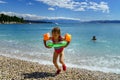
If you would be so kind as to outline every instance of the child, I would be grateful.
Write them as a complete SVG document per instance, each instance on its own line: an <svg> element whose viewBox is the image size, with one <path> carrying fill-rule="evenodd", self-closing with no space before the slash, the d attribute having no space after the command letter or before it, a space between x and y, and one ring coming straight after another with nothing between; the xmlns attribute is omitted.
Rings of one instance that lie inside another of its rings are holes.
<svg viewBox="0 0 120 80"><path fill-rule="evenodd" d="M63 47L58 48L54 48L53 61L54 66L58 69L57 70L56 74L58 74L62 71L61 70L59 66L58 67L57 60L59 56L59 61L62 65L63 70L66 71L66 66L64 62L64 52L63 51L65 47L67 47L70 42L67 42L67 45ZM57 43L66 39L61 36L60 28L58 27L54 27L52 30L52 37L49 38L50 41L51 39L53 43ZM44 39L44 43L45 47L49 48L51 48L46 45L46 41Z"/></svg>

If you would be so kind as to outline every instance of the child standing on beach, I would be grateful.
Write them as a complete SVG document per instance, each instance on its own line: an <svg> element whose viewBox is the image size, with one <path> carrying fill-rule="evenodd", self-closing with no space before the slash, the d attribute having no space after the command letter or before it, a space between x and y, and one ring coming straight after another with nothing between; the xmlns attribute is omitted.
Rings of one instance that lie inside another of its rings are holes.
<svg viewBox="0 0 120 80"><path fill-rule="evenodd" d="M57 68L56 74L58 74L62 71L61 70L58 64L57 65L57 60L59 56L59 61L62 65L63 70L66 71L66 66L64 62L64 52L63 52L65 47L67 47L70 42L71 41L67 41L67 45L63 47L60 47L54 48L53 61L54 66ZM50 41L51 39L53 43L56 43L54 44L61 42L59 41L63 41L66 39L61 36L61 32L59 27L54 27L52 30L52 35L49 39ZM46 40L44 40L44 44L46 48L51 48L46 45Z"/></svg>

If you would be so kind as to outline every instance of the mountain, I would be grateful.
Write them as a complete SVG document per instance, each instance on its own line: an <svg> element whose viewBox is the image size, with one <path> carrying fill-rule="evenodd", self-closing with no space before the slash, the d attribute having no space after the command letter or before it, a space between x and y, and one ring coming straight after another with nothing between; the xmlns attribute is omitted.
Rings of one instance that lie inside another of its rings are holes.
<svg viewBox="0 0 120 80"><path fill-rule="evenodd" d="M95 20L93 21L86 21L89 23L120 23L120 20Z"/></svg>
<svg viewBox="0 0 120 80"><path fill-rule="evenodd" d="M120 23L120 20L99 20L87 21L73 20L68 19L70 20L67 19L58 19L54 20L56 19L49 20L45 19L47 20L43 19L45 20L25 20L25 22L30 23Z"/></svg>
<svg viewBox="0 0 120 80"><path fill-rule="evenodd" d="M24 20L25 23L52 23L54 22L50 22L41 20Z"/></svg>
<svg viewBox="0 0 120 80"><path fill-rule="evenodd" d="M58 20L53 19L51 20L45 19L41 20L25 20L26 23L80 23L80 21L78 20L72 20L62 19L56 19Z"/></svg>
<svg viewBox="0 0 120 80"><path fill-rule="evenodd" d="M70 19L72 20L68 19L55 19L57 20L53 19L55 20L44 20L48 22L59 23L80 23L80 20L74 20Z"/></svg>

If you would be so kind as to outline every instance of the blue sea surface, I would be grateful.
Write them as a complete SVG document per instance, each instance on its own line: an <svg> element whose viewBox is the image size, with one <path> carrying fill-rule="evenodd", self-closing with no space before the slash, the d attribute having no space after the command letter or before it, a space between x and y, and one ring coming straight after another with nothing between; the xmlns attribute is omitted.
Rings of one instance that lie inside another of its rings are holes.
<svg viewBox="0 0 120 80"><path fill-rule="evenodd" d="M120 24L118 23L75 23L71 24L65 23L63 24L57 24L59 25L51 24L0 24L0 55L21 59L36 62L38 62L42 64L48 64L53 65L52 61L53 55L53 48L49 49L45 48L43 42L43 34L47 33L47 32L51 33L51 29L56 26L59 26L61 29L62 36L63 36L67 33L71 34L72 35L72 39L70 45L66 48L64 52L65 54L65 62L69 68L70 67L85 68L85 69L98 71L109 72L120 74L120 28ZM91 40L93 36L96 36L97 40L95 41L93 41Z"/></svg>

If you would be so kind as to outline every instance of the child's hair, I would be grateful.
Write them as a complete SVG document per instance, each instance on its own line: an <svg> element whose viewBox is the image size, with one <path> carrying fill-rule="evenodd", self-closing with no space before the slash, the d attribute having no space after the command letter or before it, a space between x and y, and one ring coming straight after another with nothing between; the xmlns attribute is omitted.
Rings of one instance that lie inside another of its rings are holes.
<svg viewBox="0 0 120 80"><path fill-rule="evenodd" d="M61 34L60 28L59 27L55 27L52 29L52 33L57 32L60 34Z"/></svg>

